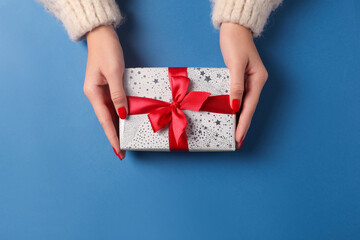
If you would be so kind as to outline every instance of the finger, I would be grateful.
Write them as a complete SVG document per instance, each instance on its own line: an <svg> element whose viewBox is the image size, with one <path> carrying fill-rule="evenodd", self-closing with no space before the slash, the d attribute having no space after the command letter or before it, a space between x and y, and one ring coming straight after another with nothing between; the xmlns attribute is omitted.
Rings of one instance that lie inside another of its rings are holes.
<svg viewBox="0 0 360 240"><path fill-rule="evenodd" d="M238 112L240 108L242 99L243 98L244 88L244 83L245 67L245 63L239 63L230 68L229 67L230 73L230 103L232 108L234 112Z"/></svg>
<svg viewBox="0 0 360 240"><path fill-rule="evenodd" d="M123 88L123 78L124 68L122 67L117 67L116 69L105 75L109 85L111 98L115 108L117 111L118 115L121 119L125 119L127 116L128 109L127 105L127 101L125 92Z"/></svg>
<svg viewBox="0 0 360 240"><path fill-rule="evenodd" d="M93 107L95 113L109 141L112 146L115 153L121 160L125 157L125 151L120 150L120 144L117 130L113 120L113 115L117 115L112 113L113 109L112 102L110 105L106 100L106 95L105 90L103 86L95 86L90 89L84 89L85 93ZM116 116L116 122L118 119Z"/></svg>
<svg viewBox="0 0 360 240"><path fill-rule="evenodd" d="M256 108L259 100L262 89L266 81L267 77L267 72L265 75L262 70L248 76L245 86L245 93L238 123L235 135L237 145L237 149L240 149L249 128Z"/></svg>

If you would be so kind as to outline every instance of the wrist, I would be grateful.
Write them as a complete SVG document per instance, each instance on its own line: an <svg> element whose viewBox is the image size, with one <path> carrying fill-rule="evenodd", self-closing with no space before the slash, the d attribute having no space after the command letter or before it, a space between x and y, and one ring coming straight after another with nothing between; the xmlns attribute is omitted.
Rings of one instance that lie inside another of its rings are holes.
<svg viewBox="0 0 360 240"><path fill-rule="evenodd" d="M241 25L237 23L227 22L225 22L221 24L220 28L220 32L231 33L235 33L240 35L243 37L244 37L248 38L252 40L253 39L253 35L250 29L245 27L246 26Z"/></svg>
<svg viewBox="0 0 360 240"><path fill-rule="evenodd" d="M97 27L92 30L86 34L86 39L89 45L90 44L93 42L98 42L106 39L103 38L113 38L115 35L117 39L117 35L112 25L103 25L98 27Z"/></svg>

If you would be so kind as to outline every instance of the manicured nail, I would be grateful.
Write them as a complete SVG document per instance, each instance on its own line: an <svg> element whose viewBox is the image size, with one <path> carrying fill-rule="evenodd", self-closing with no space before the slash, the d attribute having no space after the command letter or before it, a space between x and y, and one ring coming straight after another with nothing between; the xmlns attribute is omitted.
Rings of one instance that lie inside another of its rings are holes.
<svg viewBox="0 0 360 240"><path fill-rule="evenodd" d="M243 136L240 141L237 145L237 150L241 150L240 149L243 143L244 136Z"/></svg>
<svg viewBox="0 0 360 240"><path fill-rule="evenodd" d="M125 107L121 107L119 108L118 109L118 114L121 119L125 119L127 115Z"/></svg>
<svg viewBox="0 0 360 240"><path fill-rule="evenodd" d="M118 154L116 150L114 149L116 148L113 148L114 152L120 160L122 160L122 156L121 158L120 154Z"/></svg>
<svg viewBox="0 0 360 240"><path fill-rule="evenodd" d="M232 108L234 112L238 112L240 108L240 100L238 99L233 99L232 102Z"/></svg>

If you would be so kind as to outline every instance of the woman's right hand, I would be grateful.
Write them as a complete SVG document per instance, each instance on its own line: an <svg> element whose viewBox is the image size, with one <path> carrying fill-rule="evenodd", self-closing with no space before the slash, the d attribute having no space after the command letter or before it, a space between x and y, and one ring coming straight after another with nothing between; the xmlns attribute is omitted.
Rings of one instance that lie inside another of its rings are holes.
<svg viewBox="0 0 360 240"><path fill-rule="evenodd" d="M122 160L125 156L125 151L120 151L120 146L117 128L118 124L118 116L122 119L126 118L127 114L127 101L123 86L123 75L125 67L122 48L119 41L117 34L112 26L101 26L96 28L87 34L88 56L85 80L84 85L84 92L92 105L96 115L105 132L108 139L113 148L116 155Z"/></svg>
<svg viewBox="0 0 360 240"><path fill-rule="evenodd" d="M245 27L235 23L226 22L221 24L220 31L220 45L225 64L226 64L230 71L230 93L231 105L234 111L238 112L241 106L242 106L238 123L235 134L237 149L240 149L251 123L253 115L256 109L262 89L268 78L268 74L264 65L260 57L253 40L253 36L251 31Z"/></svg>

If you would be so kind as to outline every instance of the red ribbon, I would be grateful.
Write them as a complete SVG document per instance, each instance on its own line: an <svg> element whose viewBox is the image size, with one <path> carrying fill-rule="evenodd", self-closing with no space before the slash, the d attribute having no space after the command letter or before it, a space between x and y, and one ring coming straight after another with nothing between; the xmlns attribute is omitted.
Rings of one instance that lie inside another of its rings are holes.
<svg viewBox="0 0 360 240"><path fill-rule="evenodd" d="M187 92L188 87L190 80L187 76L187 68L168 68L168 73L172 95L173 102L169 103L164 101L149 98L132 96L127 97L128 101L129 113L130 115L147 114L154 132L156 132L163 128L169 123L169 145L170 151L188 151L188 144L185 129L187 125L187 120L183 110L185 109L195 111L203 111L226 114L234 114L229 103L229 95L224 95L210 96L211 94L207 92L195 91Z"/></svg>

